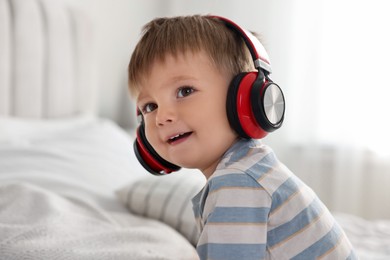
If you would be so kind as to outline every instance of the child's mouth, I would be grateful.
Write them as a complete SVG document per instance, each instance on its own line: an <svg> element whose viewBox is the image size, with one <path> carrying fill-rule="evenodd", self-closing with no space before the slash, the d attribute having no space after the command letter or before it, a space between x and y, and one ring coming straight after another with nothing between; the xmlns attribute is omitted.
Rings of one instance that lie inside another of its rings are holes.
<svg viewBox="0 0 390 260"><path fill-rule="evenodd" d="M192 134L192 132L188 132L184 133L178 134L170 138L169 138L167 142L170 144L179 143L177 142L182 141Z"/></svg>

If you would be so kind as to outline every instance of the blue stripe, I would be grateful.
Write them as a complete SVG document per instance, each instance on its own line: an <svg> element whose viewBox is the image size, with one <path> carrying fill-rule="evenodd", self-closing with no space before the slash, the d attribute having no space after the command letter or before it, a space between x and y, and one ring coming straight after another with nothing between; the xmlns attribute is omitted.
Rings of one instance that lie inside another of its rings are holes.
<svg viewBox="0 0 390 260"><path fill-rule="evenodd" d="M258 162L247 169L247 173L251 176L256 180L257 180L265 174L269 172L274 168L277 163L277 161L276 157L274 153L269 153L259 160Z"/></svg>
<svg viewBox="0 0 390 260"><path fill-rule="evenodd" d="M322 205L318 199L316 199L305 209L302 211L290 221L268 232L268 245L271 247L288 238L292 235L296 233L308 225L322 213L324 209Z"/></svg>
<svg viewBox="0 0 390 260"><path fill-rule="evenodd" d="M237 162L247 155L250 149L250 145L247 145L248 140L243 140L245 141L240 141L235 144L231 147L226 154L228 155L232 153L234 150L234 152L227 162L226 161L226 166L230 165L236 162Z"/></svg>
<svg viewBox="0 0 390 260"><path fill-rule="evenodd" d="M211 259L232 260L256 260L263 259L265 256L266 248L264 244L214 244L210 243L210 244L201 245L197 247L197 252L201 259Z"/></svg>
<svg viewBox="0 0 390 260"><path fill-rule="evenodd" d="M309 247L293 258L291 259L314 259L324 254L330 250L335 247L339 240L342 235L341 231L337 225L334 225L331 231L329 231L326 235Z"/></svg>
<svg viewBox="0 0 390 260"><path fill-rule="evenodd" d="M277 208L290 198L293 194L299 190L300 188L301 183L297 182L296 178L291 177L285 181L272 195L272 203L271 212Z"/></svg>
<svg viewBox="0 0 390 260"><path fill-rule="evenodd" d="M217 207L208 218L208 223L266 223L268 218L269 208L259 208L237 207Z"/></svg>
<svg viewBox="0 0 390 260"><path fill-rule="evenodd" d="M241 173L236 173L238 174L231 174L220 176L214 177L209 180L208 187L209 188L208 192L210 193L221 188L226 187L237 187L256 188L260 188L260 184L256 182L249 176L245 174Z"/></svg>

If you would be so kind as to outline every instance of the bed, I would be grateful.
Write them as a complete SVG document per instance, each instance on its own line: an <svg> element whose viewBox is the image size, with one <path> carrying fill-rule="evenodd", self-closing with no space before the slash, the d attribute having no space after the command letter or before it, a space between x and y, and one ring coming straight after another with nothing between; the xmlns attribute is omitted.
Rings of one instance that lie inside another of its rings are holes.
<svg viewBox="0 0 390 260"><path fill-rule="evenodd" d="M12 260L17 259L138 259L198 259L194 248L198 235L189 200L204 186L205 180L200 173L194 170L188 170L162 177L149 176L137 161L132 150L133 136L110 120L97 116L96 99L97 95L94 61L93 24L82 10L63 1L43 0L0 0L0 236L0 259ZM390 221L369 221L348 214L334 213L363 259L390 259Z"/></svg>

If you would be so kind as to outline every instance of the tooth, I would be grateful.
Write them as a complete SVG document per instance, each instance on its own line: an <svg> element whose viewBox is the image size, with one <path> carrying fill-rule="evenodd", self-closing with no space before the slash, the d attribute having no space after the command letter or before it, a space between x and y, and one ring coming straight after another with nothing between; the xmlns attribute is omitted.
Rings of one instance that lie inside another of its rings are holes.
<svg viewBox="0 0 390 260"><path fill-rule="evenodd" d="M180 136L182 134L179 134L170 138L171 140L176 138Z"/></svg>

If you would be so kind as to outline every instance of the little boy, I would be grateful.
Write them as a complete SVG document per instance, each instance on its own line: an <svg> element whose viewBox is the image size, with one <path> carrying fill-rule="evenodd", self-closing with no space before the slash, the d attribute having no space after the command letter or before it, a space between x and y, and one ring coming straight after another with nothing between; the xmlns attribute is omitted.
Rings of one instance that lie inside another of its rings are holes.
<svg viewBox="0 0 390 260"><path fill-rule="evenodd" d="M193 200L194 211L201 232L197 247L200 259L232 259L236 260L263 259L357 259L350 242L327 209L313 192L278 160L272 150L258 140L270 132L280 127L284 113L284 99L279 87L270 80L271 67L264 49L253 35L226 18L194 15L185 17L157 18L146 25L143 34L132 55L129 66L129 90L135 98L142 121L139 128L135 149L137 156L146 169L155 173L175 171L182 167L200 169L207 179L206 185ZM272 93L277 93L278 99L272 98Z"/></svg>

